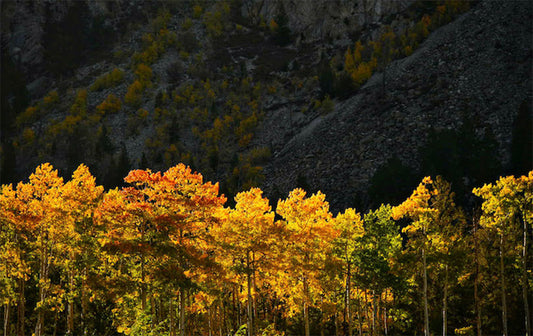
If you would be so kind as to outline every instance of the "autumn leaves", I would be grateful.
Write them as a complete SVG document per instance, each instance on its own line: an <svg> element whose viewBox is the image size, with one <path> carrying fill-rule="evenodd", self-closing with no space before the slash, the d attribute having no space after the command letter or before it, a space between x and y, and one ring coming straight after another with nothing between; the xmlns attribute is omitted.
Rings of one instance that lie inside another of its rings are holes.
<svg viewBox="0 0 533 336"><path fill-rule="evenodd" d="M489 261L492 252L477 246L487 244L479 234L466 235L467 217L454 203L450 185L440 178L425 178L406 201L395 207L385 205L362 216L352 208L333 216L323 193L308 195L301 189L295 189L273 209L260 189L254 188L237 194L234 208L225 207L226 197L219 195L218 184L204 182L201 175L180 163L163 173L146 170L132 170L125 179L129 187L104 191L83 164L66 184L50 164L43 164L29 177L29 182L3 186L0 195L0 294L4 315L4 331L23 336L30 325L36 336L54 333L83 334L112 327L120 333L134 335L226 334L240 330L251 336L266 332L270 335L282 334L296 318L301 321L298 333L309 335L319 330L345 329L348 334L370 332L374 334L415 330L428 332L435 327L435 311L442 310L442 331L447 334L449 304L469 280L481 286L482 257ZM533 171L526 177L508 177L473 191L484 199L480 224L485 236L497 235L500 241L500 269L502 325L507 326L508 266L503 262L517 250L513 267L520 270L519 282L522 287L526 329L530 324L528 306L528 230L533 219L532 199L533 177ZM477 252L472 263L479 266L476 273L462 261L472 247ZM473 309L479 311L486 302L475 295ZM408 217L401 237L398 221ZM412 321L417 310L420 314L417 327ZM481 331L480 312L475 321Z"/></svg>

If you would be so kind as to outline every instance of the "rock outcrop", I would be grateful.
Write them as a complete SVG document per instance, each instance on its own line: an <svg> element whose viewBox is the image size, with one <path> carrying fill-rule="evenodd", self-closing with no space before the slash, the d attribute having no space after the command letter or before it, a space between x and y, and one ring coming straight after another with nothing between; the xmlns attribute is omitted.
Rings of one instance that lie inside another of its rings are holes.
<svg viewBox="0 0 533 336"><path fill-rule="evenodd" d="M418 165L418 148L423 143L430 128L445 129L458 129L465 115L474 120L477 133L492 132L499 143L498 155L503 162L508 162L512 123L521 102L532 98L531 2L519 1L514 2L484 1L451 24L434 32L412 56L394 62L387 68L385 96L382 92L382 74L377 74L354 96L345 101L337 103L333 113L318 118L302 129L276 153L265 171L266 177L265 190L271 193L275 190L285 194L295 185L299 175L305 176L310 185L325 192L334 209L340 210L351 205L355 195L364 191L376 169L392 156L396 156L413 169ZM271 129L276 127L272 120L268 122ZM277 127L284 128L285 124L282 120Z"/></svg>
<svg viewBox="0 0 533 336"><path fill-rule="evenodd" d="M292 32L298 34L307 42L330 39L343 40L347 41L350 34L360 33L363 27L382 22L384 18L401 12L414 2L413 0L403 0L399 1L381 0L335 1L304 1L286 0L276 1L254 0L244 0L242 8L243 16L258 20L264 20L267 25L281 15L286 16L288 26Z"/></svg>

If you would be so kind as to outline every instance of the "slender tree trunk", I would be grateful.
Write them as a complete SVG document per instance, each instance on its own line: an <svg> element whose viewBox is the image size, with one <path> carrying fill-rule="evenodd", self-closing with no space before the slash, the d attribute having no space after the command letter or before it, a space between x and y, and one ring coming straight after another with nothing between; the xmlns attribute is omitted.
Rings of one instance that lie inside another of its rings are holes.
<svg viewBox="0 0 533 336"><path fill-rule="evenodd" d="M155 301L153 295L150 295L149 299L151 307L150 306L151 314L151 328L154 328L154 325L158 323L157 316Z"/></svg>
<svg viewBox="0 0 533 336"><path fill-rule="evenodd" d="M303 279L304 295L304 301L303 306L304 320L305 336L310 336L309 316L308 307L308 297L309 293L307 279L306 275L305 274Z"/></svg>
<svg viewBox="0 0 533 336"><path fill-rule="evenodd" d="M210 306L207 311L208 327L208 336L212 336L212 330L211 313L211 306Z"/></svg>
<svg viewBox="0 0 533 336"><path fill-rule="evenodd" d="M376 298L375 292L376 291L372 290L372 335L376 335L376 319L377 315Z"/></svg>
<svg viewBox="0 0 533 336"><path fill-rule="evenodd" d="M348 262L347 269L347 274L345 288L346 290L345 297L346 317L348 329L348 336L352 336L352 322L350 306L351 286L351 264L352 263Z"/></svg>
<svg viewBox="0 0 533 336"><path fill-rule="evenodd" d="M180 319L179 324L180 336L185 336L185 289L181 288L183 289L180 289L180 302L179 307Z"/></svg>
<svg viewBox="0 0 533 336"><path fill-rule="evenodd" d="M74 287L74 271L70 269L69 274L69 288L70 296L68 300L67 315L67 334L71 336L74 332L74 301L73 297Z"/></svg>
<svg viewBox="0 0 533 336"><path fill-rule="evenodd" d="M157 311L158 323L161 321L163 321L163 306L164 308L163 299L161 295L158 300L158 307Z"/></svg>
<svg viewBox="0 0 533 336"><path fill-rule="evenodd" d="M22 277L18 280L19 282L19 294L17 306L17 335L20 336L24 336L25 334L25 281Z"/></svg>
<svg viewBox="0 0 533 336"><path fill-rule="evenodd" d="M250 260L250 256L248 252L246 257L247 269L247 322L247 328L248 336L253 336L253 317L252 296L251 289L252 285L251 274Z"/></svg>
<svg viewBox="0 0 533 336"><path fill-rule="evenodd" d="M170 336L176 336L175 328L174 327L174 317L173 298L171 297L169 301L169 330Z"/></svg>
<svg viewBox="0 0 533 336"><path fill-rule="evenodd" d="M278 326L277 325L277 308L276 310L277 304L277 299L275 299L272 301L271 314L274 327Z"/></svg>
<svg viewBox="0 0 533 336"><path fill-rule="evenodd" d="M502 311L503 336L508 336L507 317L506 291L505 279L504 264L503 255L504 243L503 232L500 235L500 266L501 288Z"/></svg>
<svg viewBox="0 0 533 336"><path fill-rule="evenodd" d="M425 248L422 248L423 270L423 288L424 310L424 334L425 336L429 336L429 317L428 308L427 287L427 270L426 259Z"/></svg>
<svg viewBox="0 0 533 336"><path fill-rule="evenodd" d="M448 266L446 263L445 268L445 275L443 293L443 307L442 311L443 325L442 334L443 336L447 336L447 301L448 281Z"/></svg>
<svg viewBox="0 0 533 336"><path fill-rule="evenodd" d="M237 298L237 308L238 320L238 325L236 329L236 330L242 325L241 312L241 303L238 295ZM239 289L239 293L241 292Z"/></svg>
<svg viewBox="0 0 533 336"><path fill-rule="evenodd" d="M54 315L54 319L53 332L53 336L56 336L57 334L57 328L58 314L57 311Z"/></svg>
<svg viewBox="0 0 533 336"><path fill-rule="evenodd" d="M251 327L252 332L252 336L256 334L256 330L257 318L258 314L257 313L257 302L256 297L257 293L256 282L255 261L255 255L252 251L252 260L251 264L252 278L252 287L253 291L252 296L252 323Z"/></svg>
<svg viewBox="0 0 533 336"><path fill-rule="evenodd" d="M356 290L358 294L357 304L357 308L358 324L359 336L362 336L362 320L361 303L360 293L358 289L358 287Z"/></svg>
<svg viewBox="0 0 533 336"><path fill-rule="evenodd" d="M523 228L523 246L522 257L523 264L522 273L522 290L524 305L525 320L525 324L526 336L531 336L531 317L529 309L528 298L528 294L529 292L528 288L527 269L528 269L527 264L527 236L528 232L527 227L527 222L524 215L522 216ZM521 212L524 214L524 211Z"/></svg>
<svg viewBox="0 0 533 336"><path fill-rule="evenodd" d="M83 335L87 335L88 331L87 325L88 317L88 308L89 304L88 291L87 279L88 275L88 267L84 265L83 272L81 288L81 321L82 333Z"/></svg>
<svg viewBox="0 0 533 336"><path fill-rule="evenodd" d="M8 299L8 302L4 304L4 336L9 336L10 334L9 328L10 310L11 303Z"/></svg>
<svg viewBox="0 0 533 336"><path fill-rule="evenodd" d="M364 308L365 306L364 313L364 318L366 321L370 321L369 315L370 317L369 309L367 293L367 291L365 288L364 295ZM372 335L372 329L370 330L371 334Z"/></svg>
<svg viewBox="0 0 533 336"><path fill-rule="evenodd" d="M230 323L229 318L230 320L229 314L227 310L227 306L229 306L229 302L225 300L223 302L223 309L224 333L228 335L230 327Z"/></svg>
<svg viewBox="0 0 533 336"><path fill-rule="evenodd" d="M339 336L339 331L338 318L338 314L339 313L335 312L334 317L335 334L335 336Z"/></svg>
<svg viewBox="0 0 533 336"><path fill-rule="evenodd" d="M43 304L46 298L46 290L45 286L48 287L47 280L48 282L47 261L48 257L46 249L44 246L44 242L41 242L41 249L40 247L41 253L40 267L39 286L39 303ZM44 308L40 307L38 310L38 314L37 319L35 331L35 336L42 336L43 331L44 315Z"/></svg>
<svg viewBox="0 0 533 336"><path fill-rule="evenodd" d="M385 336L389 335L388 334L388 330L387 315L387 309L386 302L384 302L383 307L384 305L384 332ZM385 290L385 299L384 301L386 301L387 295L387 290Z"/></svg>
<svg viewBox="0 0 533 336"><path fill-rule="evenodd" d="M219 320L218 326L219 332L219 336L222 336L223 332L222 330L223 328L223 324L225 320L224 306L224 302L223 301L219 304L221 304L221 306L218 306L218 309L220 316L221 314L222 320Z"/></svg>
<svg viewBox="0 0 533 336"><path fill-rule="evenodd" d="M479 295L478 291L479 281L479 261L478 257L479 249L477 237L478 222L476 218L473 218L474 226L474 233L473 237L474 241L475 265L476 266L474 284L474 294L475 304L476 316L477 336L482 336L481 313Z"/></svg>

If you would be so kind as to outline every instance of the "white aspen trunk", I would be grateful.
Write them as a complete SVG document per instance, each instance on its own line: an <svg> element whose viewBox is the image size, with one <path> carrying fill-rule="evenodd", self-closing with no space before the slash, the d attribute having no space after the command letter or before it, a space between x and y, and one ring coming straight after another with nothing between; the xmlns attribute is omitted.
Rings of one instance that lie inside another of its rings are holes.
<svg viewBox="0 0 533 336"><path fill-rule="evenodd" d="M252 296L251 290L252 284L251 276L250 263L250 257L248 252L247 254L246 260L247 266L247 330L248 336L253 336L253 317Z"/></svg>
<svg viewBox="0 0 533 336"><path fill-rule="evenodd" d="M72 296L72 294L74 291L74 272L72 269L69 273L69 290L71 294L71 296L68 301L67 314L67 333L68 335L72 335L74 331L74 300Z"/></svg>
<svg viewBox="0 0 533 336"><path fill-rule="evenodd" d="M25 323L25 281L23 278L19 278L19 294L17 308L17 335L20 336L24 336L25 334L24 321Z"/></svg>
<svg viewBox="0 0 533 336"><path fill-rule="evenodd" d="M348 336L352 336L352 322L350 306L351 283L351 265L348 261L347 269L346 286L345 300L346 312L346 317L348 328Z"/></svg>
<svg viewBox="0 0 533 336"><path fill-rule="evenodd" d="M41 254L40 266L39 287L39 301L41 304L44 303L46 296L46 289L43 287L46 286L46 281L48 280L47 273L47 252L43 241L41 241L41 248L40 246ZM39 308L35 330L35 336L42 336L44 319L44 313L43 308Z"/></svg>
<svg viewBox="0 0 533 336"><path fill-rule="evenodd" d="M387 290L385 290L385 299L383 304L384 308L384 332L385 336L389 335L388 334L388 330L387 315L387 308L386 304L387 296Z"/></svg>
<svg viewBox="0 0 533 336"><path fill-rule="evenodd" d="M527 226L527 222L524 215L522 216L523 228L523 235L522 258L523 263L522 274L522 290L524 305L525 324L526 336L531 336L531 317L529 309L528 299L528 295L529 291L528 289L527 268L528 270L527 263L527 232L528 234ZM524 211L521 212L524 213Z"/></svg>
<svg viewBox="0 0 533 336"><path fill-rule="evenodd" d="M82 331L83 335L87 335L88 332L87 327L87 315L89 302L88 295L88 287L87 282L88 272L88 268L86 265L83 270L82 282L81 287L81 323Z"/></svg>
<svg viewBox="0 0 533 336"><path fill-rule="evenodd" d="M356 286L356 290L358 294L357 305L357 310L358 326L359 336L362 336L362 319L361 304L361 300L359 291L357 287Z"/></svg>
<svg viewBox="0 0 533 336"><path fill-rule="evenodd" d="M172 296L169 300L169 330L170 336L176 336L175 332L174 323L173 299Z"/></svg>
<svg viewBox="0 0 533 336"><path fill-rule="evenodd" d="M424 310L424 334L425 336L429 336L429 318L428 308L427 287L427 272L426 257L425 250L426 249L422 248L423 270L423 288Z"/></svg>
<svg viewBox="0 0 533 336"><path fill-rule="evenodd" d="M443 293L443 303L442 316L443 320L442 333L443 336L447 336L447 300L448 280L448 265L445 265L445 277Z"/></svg>
<svg viewBox="0 0 533 336"><path fill-rule="evenodd" d="M212 334L212 330L211 313L211 307L209 307L207 312L208 326L208 334L209 336L213 336Z"/></svg>
<svg viewBox="0 0 533 336"><path fill-rule="evenodd" d="M8 302L4 304L4 336L8 336L10 335L9 328L10 308L11 304L9 300L8 301Z"/></svg>
<svg viewBox="0 0 533 336"><path fill-rule="evenodd" d="M185 289L181 288L183 289L180 289L179 306L179 312L180 316L179 327L180 336L185 336Z"/></svg>
<svg viewBox="0 0 533 336"><path fill-rule="evenodd" d="M477 231L478 223L476 218L474 216L473 220L474 224L474 234L473 236L474 240L474 244L475 260L476 270L474 282L474 294L475 304L476 316L477 336L482 336L481 315L480 303L479 298L478 290L479 276L479 269L478 250Z"/></svg>
<svg viewBox="0 0 533 336"><path fill-rule="evenodd" d="M500 266L501 288L502 311L503 336L508 336L507 315L506 293L505 276L504 267L503 254L504 242L503 233L500 233Z"/></svg>
<svg viewBox="0 0 533 336"><path fill-rule="evenodd" d="M304 320L305 336L310 336L309 316L308 307L308 290L307 277L304 275L303 283L304 287L304 302L303 306Z"/></svg>
<svg viewBox="0 0 533 336"><path fill-rule="evenodd" d="M377 313L376 297L375 292L376 291L372 290L372 335L376 335L376 321Z"/></svg>
<svg viewBox="0 0 533 336"><path fill-rule="evenodd" d="M256 282L255 261L255 254L252 252L251 268L252 272L252 287L253 291L252 296L252 325L251 323L252 336L256 335L255 331L256 327L256 320L258 315L257 312L257 306L256 297L257 293Z"/></svg>

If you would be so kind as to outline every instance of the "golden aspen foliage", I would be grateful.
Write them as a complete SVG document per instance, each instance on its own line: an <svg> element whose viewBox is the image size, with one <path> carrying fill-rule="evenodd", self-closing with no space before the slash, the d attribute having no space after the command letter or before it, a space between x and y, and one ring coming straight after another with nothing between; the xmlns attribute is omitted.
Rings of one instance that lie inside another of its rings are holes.
<svg viewBox="0 0 533 336"><path fill-rule="evenodd" d="M112 114L117 113L121 110L122 106L122 103L120 99L113 94L111 92L106 98L103 102L96 107L98 115L104 116L108 114Z"/></svg>
<svg viewBox="0 0 533 336"><path fill-rule="evenodd" d="M274 288L280 294L288 289L290 297L287 303L292 312L299 311L303 313L306 326L306 334L309 335L309 319L308 308L316 305L317 294L320 290L319 272L328 254L331 247L330 243L341 233L334 225L334 219L329 210L329 204L325 200L325 195L319 192L308 197L303 189L295 189L289 193L288 199L279 201L275 212L282 217L282 224L285 228L286 241L288 242L286 249L286 264L290 274L286 279L285 288Z"/></svg>
<svg viewBox="0 0 533 336"><path fill-rule="evenodd" d="M124 71L118 68L114 68L111 72L105 74L97 78L93 84L90 88L90 91L99 91L116 86L122 82L124 77Z"/></svg>
<svg viewBox="0 0 533 336"><path fill-rule="evenodd" d="M135 80L128 88L127 92L124 98L124 102L128 105L135 107L139 106L142 102L142 95L144 90L144 86L143 85L139 80Z"/></svg>

